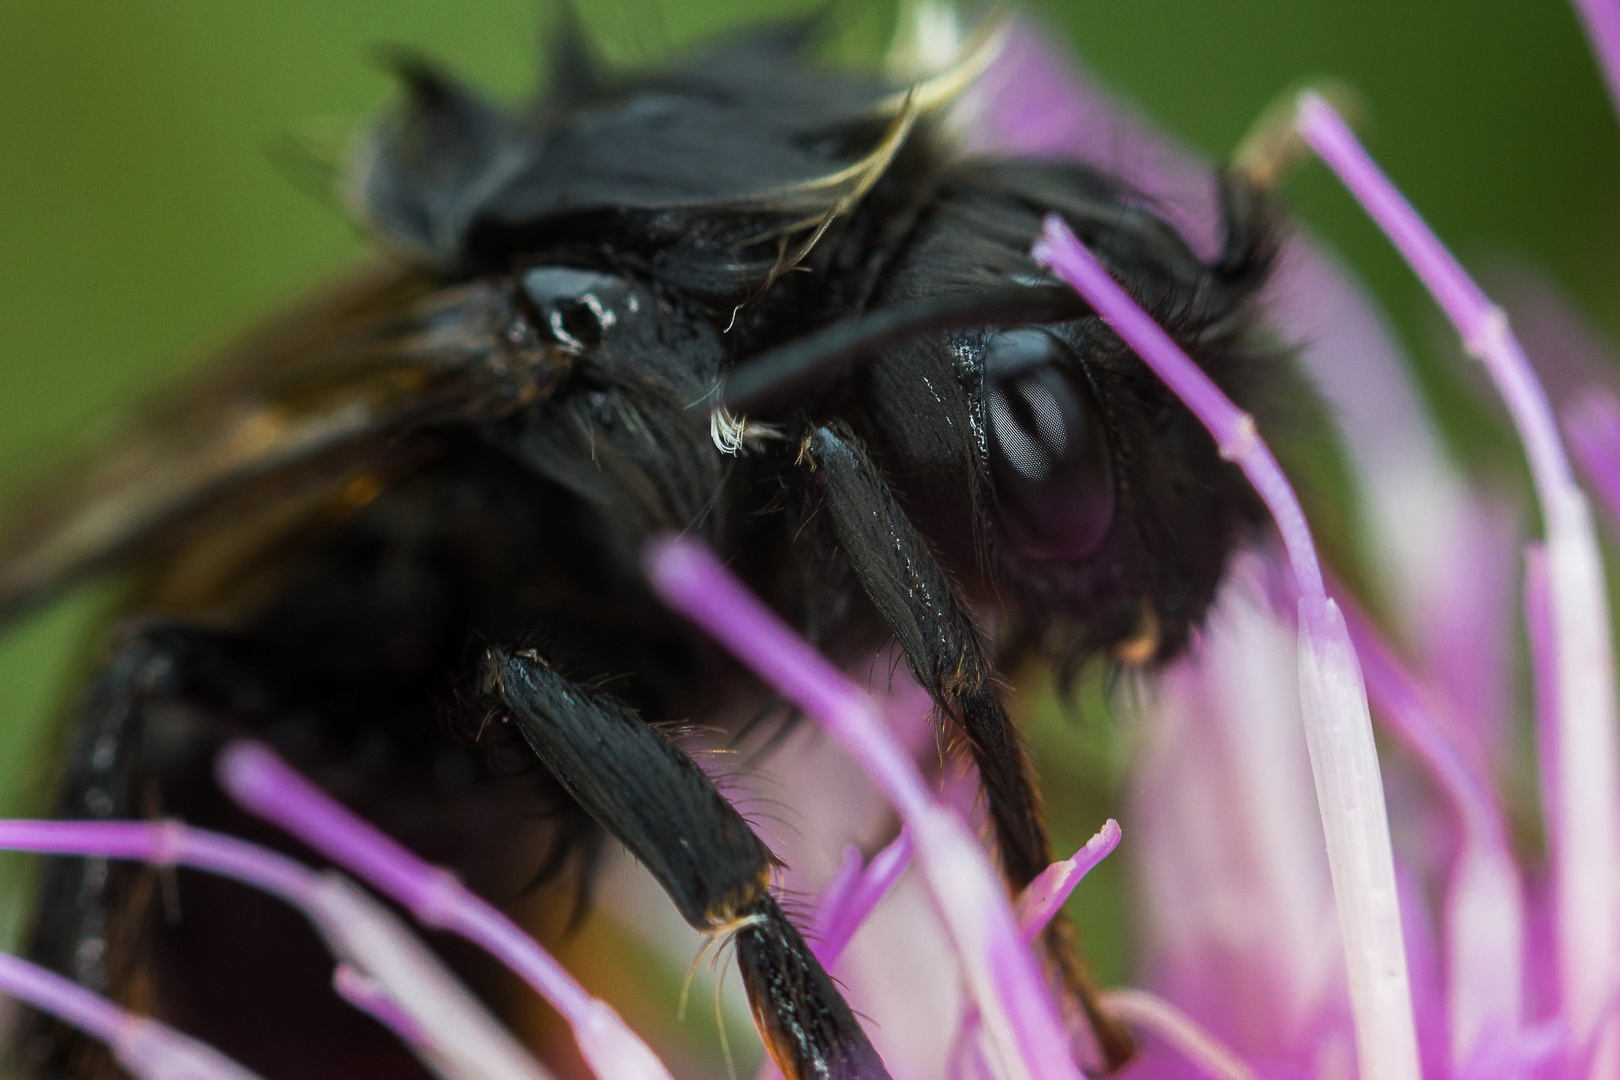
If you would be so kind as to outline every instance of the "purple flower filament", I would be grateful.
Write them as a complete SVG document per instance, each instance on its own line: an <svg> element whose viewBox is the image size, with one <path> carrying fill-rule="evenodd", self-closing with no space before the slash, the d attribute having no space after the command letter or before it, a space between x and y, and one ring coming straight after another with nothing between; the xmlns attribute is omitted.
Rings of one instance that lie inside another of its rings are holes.
<svg viewBox="0 0 1620 1080"><path fill-rule="evenodd" d="M68 979L16 957L0 954L0 990L55 1016L104 1042L127 1070L141 1080L261 1080L255 1074L211 1048L163 1024L131 1014Z"/></svg>
<svg viewBox="0 0 1620 1080"><path fill-rule="evenodd" d="M1239 464L1271 511L1286 549L1300 597L1300 673L1310 759L1316 782L1345 952L1362 1074L1395 1080L1417 1080L1419 1073L1416 1032L1397 899L1392 849L1377 756L1361 674L1340 612L1326 595L1310 531L1291 487L1248 416L1239 410L1111 276L1056 215L1050 215L1034 256L1073 287L1207 427L1224 457Z"/></svg>
<svg viewBox="0 0 1620 1080"><path fill-rule="evenodd" d="M547 1074L392 914L340 875L311 869L280 854L239 839L170 822L70 822L0 821L0 849L138 860L162 866L183 865L232 878L278 897L303 912L341 961L333 981L336 992L386 1025L428 1062L442 1065L445 1075L480 1076L505 1080L546 1080ZM144 1036L160 1050L178 1036L157 1024L158 1035ZM204 1047L187 1053L215 1053Z"/></svg>
<svg viewBox="0 0 1620 1080"><path fill-rule="evenodd" d="M609 1005L591 996L551 955L511 920L442 869L430 865L352 813L286 765L268 747L240 741L222 751L216 768L222 786L244 808L274 823L405 906L426 926L455 933L484 948L534 987L570 1024L583 1056L601 1080L671 1080L667 1069Z"/></svg>
<svg viewBox="0 0 1620 1080"><path fill-rule="evenodd" d="M1110 818L1094 837L1072 857L1055 862L1033 880L1020 895L1016 907L1021 935L1027 943L1035 942L1086 875L1118 847L1122 834L1117 822Z"/></svg>
<svg viewBox="0 0 1620 1080"><path fill-rule="evenodd" d="M909 867L915 850L909 830L903 828L899 836L863 867L859 850L852 846L846 849L843 863L818 900L810 941L812 950L824 967L831 968L862 924L886 895L892 890Z"/></svg>
<svg viewBox="0 0 1620 1080"><path fill-rule="evenodd" d="M1464 1062L1490 1036L1503 1043L1519 1037L1523 1020L1525 903L1503 815L1483 778L1477 775L1439 722L1422 686L1368 621L1352 610L1346 620L1366 677L1368 692L1390 731L1422 765L1451 804L1461 827L1461 846L1450 872L1446 898L1448 937L1446 953L1451 1061Z"/></svg>
<svg viewBox="0 0 1620 1080"><path fill-rule="evenodd" d="M1556 804L1550 816L1559 910L1557 922L1562 999L1579 1039L1595 1043L1595 1070L1606 1077L1620 1068L1620 1039L1609 1003L1620 981L1620 832L1614 794L1620 787L1620 750L1615 741L1616 710L1611 633L1602 565L1586 499L1576 486L1549 403L1507 321L1372 160L1339 115L1318 95L1306 92L1298 101L1295 127L1397 247L1457 329L1468 351L1482 362L1500 392L1523 441L1544 520L1551 638L1558 716Z"/></svg>
<svg viewBox="0 0 1620 1080"><path fill-rule="evenodd" d="M194 859L194 864L218 871L280 895L305 895L313 886L313 872L279 856L230 837L200 834L173 823L154 824L0 821L0 849L136 859L167 865ZM137 1017L70 980L18 958L0 954L0 989L75 1026L108 1045L117 1059L137 1076L175 1080L191 1077L209 1080L256 1080L256 1074L161 1023Z"/></svg>

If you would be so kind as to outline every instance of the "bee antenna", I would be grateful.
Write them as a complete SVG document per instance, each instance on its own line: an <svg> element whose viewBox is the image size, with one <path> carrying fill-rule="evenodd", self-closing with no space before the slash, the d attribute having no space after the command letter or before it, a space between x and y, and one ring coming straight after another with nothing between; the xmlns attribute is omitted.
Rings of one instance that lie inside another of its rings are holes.
<svg viewBox="0 0 1620 1080"><path fill-rule="evenodd" d="M724 406L734 414L755 416L776 413L801 403L805 396L862 363L873 360L886 351L933 333L1073 320L1090 312L1078 296L1064 285L1013 285L975 294L933 297L881 309L834 324L744 362L729 375L724 392Z"/></svg>

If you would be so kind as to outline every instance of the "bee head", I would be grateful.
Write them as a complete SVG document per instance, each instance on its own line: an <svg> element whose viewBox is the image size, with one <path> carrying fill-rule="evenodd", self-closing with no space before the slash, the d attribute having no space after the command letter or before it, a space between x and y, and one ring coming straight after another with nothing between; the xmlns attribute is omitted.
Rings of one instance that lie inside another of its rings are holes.
<svg viewBox="0 0 1620 1080"><path fill-rule="evenodd" d="M899 497L955 578L984 607L995 609L1008 646L1036 651L1071 676L1091 657L1107 656L1132 665L1159 663L1181 652L1212 603L1232 552L1257 534L1265 518L1242 472L1222 458L1202 425L1100 318L1059 287L1027 255L1044 213L1054 208L1219 386L1265 425L1303 396L1282 352L1265 343L1254 299L1270 265L1276 233L1250 191L1228 192L1229 240L1217 259L1203 259L1145 202L1083 165L997 162L993 170L959 166L935 193L943 207L900 257L867 322L880 332L884 311L933 313L905 342L875 331L867 362L824 382L817 392L853 420ZM1000 311L975 310L987 296ZM758 401L771 393L746 384Z"/></svg>

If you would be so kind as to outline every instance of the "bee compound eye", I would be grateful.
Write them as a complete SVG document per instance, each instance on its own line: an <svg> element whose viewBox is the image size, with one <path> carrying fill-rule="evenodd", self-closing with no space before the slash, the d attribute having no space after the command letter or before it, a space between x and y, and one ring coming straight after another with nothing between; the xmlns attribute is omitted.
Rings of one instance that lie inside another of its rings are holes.
<svg viewBox="0 0 1620 1080"><path fill-rule="evenodd" d="M1026 557L1071 561L1089 555L1101 545L1114 518L1115 490L1112 455L1096 401L1072 350L1053 335L1038 329L1018 329L996 333L987 344L985 366L990 464L1002 537Z"/></svg>
<svg viewBox="0 0 1620 1080"><path fill-rule="evenodd" d="M611 328L638 307L631 285L622 278L597 272L563 267L542 266L526 270L520 278L525 298L532 304L542 331L564 346L577 352L596 346Z"/></svg>

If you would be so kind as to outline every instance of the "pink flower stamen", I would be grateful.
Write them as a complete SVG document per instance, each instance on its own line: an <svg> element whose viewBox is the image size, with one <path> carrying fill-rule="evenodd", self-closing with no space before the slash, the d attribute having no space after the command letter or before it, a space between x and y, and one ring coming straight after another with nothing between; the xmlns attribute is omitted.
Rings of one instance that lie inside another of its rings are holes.
<svg viewBox="0 0 1620 1080"><path fill-rule="evenodd" d="M339 960L338 990L359 989L362 978L370 991L362 998L344 996L392 1029L427 1062L442 1065L445 1075L489 1077L493 1080L548 1080L548 1074L392 913L338 873L318 872L280 854L243 840L173 822L0 821L0 849L138 860L160 865L183 865L241 881L281 899L304 913Z"/></svg>
<svg viewBox="0 0 1620 1080"><path fill-rule="evenodd" d="M1525 900L1502 814L1488 790L1457 751L1438 720L1425 690L1361 613L1350 608L1345 617L1362 666L1369 695L1390 730L1424 766L1451 803L1462 827L1462 847L1451 870L1446 897L1446 976L1451 1058L1454 1065L1468 1060L1488 1038L1517 1039L1522 1021L1524 979L1522 954L1525 932Z"/></svg>
<svg viewBox="0 0 1620 1080"><path fill-rule="evenodd" d="M64 1021L105 1043L122 1066L140 1080L260 1080L258 1075L202 1043L159 1022L137 1016L64 977L19 958L0 953L0 990Z"/></svg>
<svg viewBox="0 0 1620 1080"><path fill-rule="evenodd" d="M862 868L858 848L848 848L838 874L824 891L816 907L810 939L812 950L825 968L831 968L860 927L882 899L896 886L912 861L914 850L909 829L902 828L899 836Z"/></svg>
<svg viewBox="0 0 1620 1080"><path fill-rule="evenodd" d="M411 1016L400 1006L380 983L348 963L339 963L333 972L332 985L335 992L353 1007L368 1014L391 1030L407 1044L420 1046L426 1042L426 1035Z"/></svg>
<svg viewBox="0 0 1620 1080"><path fill-rule="evenodd" d="M1033 255L1071 285L1193 412L1213 436L1223 456L1239 465L1271 511L1284 544L1300 597L1300 685L1309 754L1315 778L1341 928L1362 1072L1386 1080L1417 1080L1419 1073L1416 1031L1400 919L1389 827L1371 722L1360 670L1339 609L1326 595L1309 528L1294 492L1248 415L1240 411L1079 242L1060 217L1050 214Z"/></svg>
<svg viewBox="0 0 1620 1080"><path fill-rule="evenodd" d="M569 1023L585 1060L601 1080L673 1080L663 1064L607 1003L588 994L558 962L516 924L441 868L432 866L343 807L261 745L244 741L228 745L217 761L220 784L244 809L271 821L400 903L425 924L457 934L484 948L531 984Z"/></svg>
<svg viewBox="0 0 1620 1080"><path fill-rule="evenodd" d="M1052 863L1024 889L1016 903L1020 931L1025 941L1033 943L1057 914L1074 890L1090 871L1117 848L1122 834L1117 822L1111 819L1072 857Z"/></svg>
<svg viewBox="0 0 1620 1080"><path fill-rule="evenodd" d="M1562 840L1554 854L1557 881L1560 976L1566 1010L1583 1040L1602 1031L1594 1066L1597 1075L1612 1076L1620 1065L1620 1042L1613 1024L1602 1019L1607 996L1620 981L1620 830L1614 793L1620 789L1620 769L1611 635L1602 565L1586 499L1575 485L1549 403L1502 311L1494 306L1364 150L1339 115L1319 96L1308 92L1299 98L1296 123L1300 135L1336 174L1403 255L1457 329L1468 351L1482 362L1503 397L1524 444L1544 521L1559 714L1557 803L1550 819Z"/></svg>
<svg viewBox="0 0 1620 1080"><path fill-rule="evenodd" d="M1056 915L1076 887L1092 869L1117 847L1121 834L1118 824L1111 819L1073 857L1052 863L1023 890L1015 904L1020 933L1026 943L1034 943ZM961 1021L950 1058L954 1066L953 1077L981 1076L990 1074L982 1045L982 1023L978 1008L969 1002Z"/></svg>

